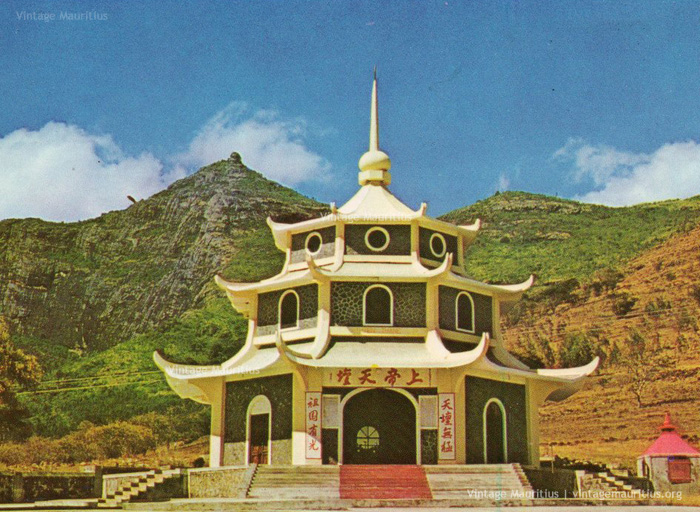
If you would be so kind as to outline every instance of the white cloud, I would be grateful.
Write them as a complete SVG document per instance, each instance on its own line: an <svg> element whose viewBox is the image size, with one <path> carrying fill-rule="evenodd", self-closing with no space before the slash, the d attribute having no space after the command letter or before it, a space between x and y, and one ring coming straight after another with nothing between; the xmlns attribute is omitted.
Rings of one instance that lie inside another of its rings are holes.
<svg viewBox="0 0 700 512"><path fill-rule="evenodd" d="M573 161L576 177L579 181L585 177L591 178L596 189L573 198L584 202L603 204L611 206L622 206L668 199L688 197L700 193L700 143L693 141L669 143L649 154L621 152L611 147L601 145L595 146L587 144L582 139L570 139L565 146L553 154L554 158Z"/></svg>
<svg viewBox="0 0 700 512"><path fill-rule="evenodd" d="M241 154L245 165L287 185L293 185L308 180L326 180L329 176L330 164L322 157L307 148L305 142L309 133L304 120L283 120L274 112L262 110L250 115L244 103L233 103L207 122L196 135L185 153L174 156L168 166L149 153L133 156L125 155L110 135L91 134L77 126L56 122L49 122L37 131L19 129L0 138L0 219L34 217L56 221L75 221L95 217L107 211L129 207L128 194L140 200L146 198L201 167L226 158L235 151Z"/></svg>
<svg viewBox="0 0 700 512"><path fill-rule="evenodd" d="M234 102L210 119L192 140L187 151L174 159L178 164L193 169L226 158L234 151L240 153L245 165L262 173L266 176L287 185L293 185L310 180L323 180L328 179L331 166L327 160L307 148L306 141L308 134L307 123L300 119L292 120L282 120L276 112L263 110L250 114L246 103Z"/></svg>
<svg viewBox="0 0 700 512"><path fill-rule="evenodd" d="M130 204L126 196L131 195L138 199L147 197L165 187L176 176L164 174L162 163L148 152L135 157L125 156L109 135L93 135L73 125L55 122L50 122L37 131L20 129L0 138L0 190L2 197L0 204L0 218L40 217L47 220L62 221L72 221L95 217L106 211L123 208Z"/></svg>

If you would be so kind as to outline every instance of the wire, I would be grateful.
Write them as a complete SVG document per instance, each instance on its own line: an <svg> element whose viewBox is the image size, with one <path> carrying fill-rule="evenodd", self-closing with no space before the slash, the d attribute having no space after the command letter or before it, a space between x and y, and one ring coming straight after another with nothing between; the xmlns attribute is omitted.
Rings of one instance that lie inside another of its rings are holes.
<svg viewBox="0 0 700 512"><path fill-rule="evenodd" d="M112 373L102 374L89 377L72 378L58 379L42 381L41 384L60 383L75 382L79 381L94 380L99 380L104 378L137 375L142 375L158 373L163 373L159 370L152 371L130 372Z"/></svg>
<svg viewBox="0 0 700 512"><path fill-rule="evenodd" d="M61 392L71 391L92 389L112 387L140 384L144 385L154 383L160 383L165 382L161 379L156 380L126 382L97 385L62 388L43 390L24 391L15 394L18 395L34 395Z"/></svg>

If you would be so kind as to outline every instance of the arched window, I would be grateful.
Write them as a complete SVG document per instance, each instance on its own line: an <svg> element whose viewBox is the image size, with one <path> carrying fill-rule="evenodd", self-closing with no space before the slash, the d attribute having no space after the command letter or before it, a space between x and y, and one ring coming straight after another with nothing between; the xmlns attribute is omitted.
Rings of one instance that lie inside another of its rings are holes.
<svg viewBox="0 0 700 512"><path fill-rule="evenodd" d="M474 303L471 295L467 292L460 292L456 299L455 305L456 311L455 315L456 325L456 330L471 333L475 333L475 326Z"/></svg>
<svg viewBox="0 0 700 512"><path fill-rule="evenodd" d="M281 296L279 304L279 325L280 329L293 329L298 327L299 317L299 298L297 294L294 290L288 290Z"/></svg>
<svg viewBox="0 0 700 512"><path fill-rule="evenodd" d="M485 405L483 413L483 435L484 457L484 463L507 463L507 431L506 412L503 404L498 398L491 398Z"/></svg>
<svg viewBox="0 0 700 512"><path fill-rule="evenodd" d="M388 326L393 325L393 297L391 291L386 286L380 285L375 285L370 287L365 291L363 301L363 317L365 325L381 325Z"/></svg>

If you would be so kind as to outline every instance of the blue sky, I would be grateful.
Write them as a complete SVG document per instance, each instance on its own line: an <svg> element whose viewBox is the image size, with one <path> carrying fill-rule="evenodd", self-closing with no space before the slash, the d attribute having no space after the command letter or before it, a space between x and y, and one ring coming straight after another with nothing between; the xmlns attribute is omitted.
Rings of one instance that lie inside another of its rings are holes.
<svg viewBox="0 0 700 512"><path fill-rule="evenodd" d="M74 220L128 206L127 194L143 199L199 167L238 151L247 165L320 201L346 201L357 189L357 161L367 147L372 68L377 64L379 79L381 146L392 158L393 192L414 208L426 200L435 216L484 198L499 190L524 190L616 206L700 194L700 1L351 1L118 2L13 1L0 3L0 218L36 216L52 220Z"/></svg>

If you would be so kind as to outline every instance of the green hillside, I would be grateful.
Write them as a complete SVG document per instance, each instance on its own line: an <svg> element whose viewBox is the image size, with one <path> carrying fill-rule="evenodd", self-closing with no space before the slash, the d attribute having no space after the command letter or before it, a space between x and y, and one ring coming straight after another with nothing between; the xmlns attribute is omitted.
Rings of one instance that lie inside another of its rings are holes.
<svg viewBox="0 0 700 512"><path fill-rule="evenodd" d="M246 169L236 155L205 168L156 195L124 210L76 224L54 224L31 219L0 222L0 297L0 314L10 321L17 344L40 357L47 374L39 389L20 396L31 412L36 433L56 437L74 430L84 419L98 425L155 411L174 424L184 425L178 435L191 438L207 432L207 408L175 397L151 361L152 352L158 348L174 361L207 364L223 362L241 347L247 326L212 282L217 272L232 280L254 281L279 272L283 256L275 247L264 218L293 222L324 213L325 207ZM444 215L443 220L465 223L482 218L483 230L468 254L468 271L476 278L494 282L517 282L536 272L541 283L574 277L584 281L604 267L615 267L700 220L700 197L624 208L610 208L520 192L507 192Z"/></svg>
<svg viewBox="0 0 700 512"><path fill-rule="evenodd" d="M595 272L605 268L615 268L647 249L664 241L673 233L694 227L700 220L700 196L684 200L674 200L617 208L580 203L568 200L523 192L506 192L446 214L443 220L461 224L470 223L477 218L482 219L482 231L467 255L467 271L476 278L496 282L515 282L523 280L531 273L536 274L540 283L571 278L587 281Z"/></svg>

